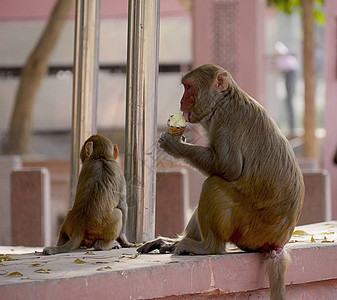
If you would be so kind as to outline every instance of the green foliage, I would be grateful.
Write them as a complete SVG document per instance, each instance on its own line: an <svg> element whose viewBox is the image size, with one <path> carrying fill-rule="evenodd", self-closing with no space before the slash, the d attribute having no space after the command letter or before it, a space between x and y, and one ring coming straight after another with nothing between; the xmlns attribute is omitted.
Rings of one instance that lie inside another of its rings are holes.
<svg viewBox="0 0 337 300"><path fill-rule="evenodd" d="M277 8L279 10L285 13L289 14L298 13L302 13L302 0L268 0L268 6ZM314 12L316 21L321 24L325 24L324 4L324 0L314 0L315 2L315 10Z"/></svg>

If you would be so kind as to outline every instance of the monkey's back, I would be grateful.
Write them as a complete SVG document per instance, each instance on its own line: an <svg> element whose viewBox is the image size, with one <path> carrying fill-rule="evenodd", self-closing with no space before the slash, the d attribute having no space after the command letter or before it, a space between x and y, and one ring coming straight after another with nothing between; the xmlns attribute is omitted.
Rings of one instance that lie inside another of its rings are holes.
<svg viewBox="0 0 337 300"><path fill-rule="evenodd" d="M227 185L228 192L234 197L232 216L235 224L231 240L244 250L258 250L265 251L278 245L284 245L290 238L299 217L304 197L304 186L302 174L291 146L276 124L268 115L262 106L253 99L248 97L242 100L229 102L225 104L221 112L224 117L230 115L232 119L224 122L229 127L223 130L227 133L226 139L233 145L233 149L240 149L242 153L243 166L240 178Z"/></svg>
<svg viewBox="0 0 337 300"><path fill-rule="evenodd" d="M77 220L76 227L81 229L85 236L86 244L97 239L106 234L105 229L105 224L109 223L113 217L113 212L119 204L121 197L125 197L125 179L116 161L112 159L100 158L102 159L87 159L84 163L79 177L74 206L68 214L67 218ZM74 231L76 228L69 228L69 231Z"/></svg>

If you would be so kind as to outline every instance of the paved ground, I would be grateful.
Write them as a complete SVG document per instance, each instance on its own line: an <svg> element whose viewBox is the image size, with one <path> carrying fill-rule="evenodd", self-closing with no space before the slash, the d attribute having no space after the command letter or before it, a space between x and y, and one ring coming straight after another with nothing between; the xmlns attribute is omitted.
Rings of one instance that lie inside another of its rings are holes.
<svg viewBox="0 0 337 300"><path fill-rule="evenodd" d="M170 264L194 262L205 259L205 256L178 256L156 253L148 255L140 255L136 252L136 248L112 250L110 251L88 251L83 249L70 253L47 256L43 256L41 252L42 248L13 247L7 246L0 246L0 286L5 285L26 282L39 281L82 276L89 276L103 272L107 272L133 270L144 268L151 268L163 266ZM311 247L321 247L331 245L337 245L337 221L329 222L303 226L298 227L294 233L291 242L286 246L290 248ZM242 252L232 244L228 248L228 252ZM220 257L218 256L208 256L211 257Z"/></svg>

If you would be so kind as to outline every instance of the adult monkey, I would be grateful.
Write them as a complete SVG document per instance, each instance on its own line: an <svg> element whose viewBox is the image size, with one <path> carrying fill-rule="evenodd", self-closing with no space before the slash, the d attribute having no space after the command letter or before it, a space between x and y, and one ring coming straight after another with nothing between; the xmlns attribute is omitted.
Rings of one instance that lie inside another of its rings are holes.
<svg viewBox="0 0 337 300"><path fill-rule="evenodd" d="M284 276L289 257L283 247L290 239L300 214L304 195L304 185L302 175L291 146L272 119L267 114L266 110L239 87L228 72L218 66L206 64L192 70L181 79L185 89L181 102L181 108L187 121L202 124L208 134L209 142L206 147L185 143L180 137L174 137L164 132L159 139L160 147L175 158L181 158L208 176L203 185L198 206L185 229L181 238L175 240L163 238L159 238L146 244L137 250L143 254L158 248L161 253L172 252L179 254L187 253L202 254L220 254L225 252L226 242L233 242L243 250L267 253L269 279L272 299L284 299L286 295Z"/></svg>
<svg viewBox="0 0 337 300"><path fill-rule="evenodd" d="M99 135L93 135L85 141L80 153L80 158L83 164L79 177L74 204L72 209L68 213L60 231L57 246L44 248L43 254L48 255L73 251L81 246L93 247L97 250L109 250L113 248L127 247L131 246L125 235L127 212L127 205L125 197L125 192L126 184L123 174L116 161L118 154L118 148L106 137Z"/></svg>

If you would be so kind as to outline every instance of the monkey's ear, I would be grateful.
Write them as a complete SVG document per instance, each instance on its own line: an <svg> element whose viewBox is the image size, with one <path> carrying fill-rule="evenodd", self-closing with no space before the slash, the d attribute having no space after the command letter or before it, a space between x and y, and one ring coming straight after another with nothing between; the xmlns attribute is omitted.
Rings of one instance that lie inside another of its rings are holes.
<svg viewBox="0 0 337 300"><path fill-rule="evenodd" d="M85 150L86 156L87 158L91 156L93 152L93 142L92 141L88 142L85 146Z"/></svg>
<svg viewBox="0 0 337 300"><path fill-rule="evenodd" d="M116 144L113 145L114 151L113 155L115 160L118 158L119 154L118 148Z"/></svg>
<svg viewBox="0 0 337 300"><path fill-rule="evenodd" d="M215 80L215 87L221 92L225 91L228 88L229 84L227 76L228 76L227 72L220 72L222 73L217 74Z"/></svg>

